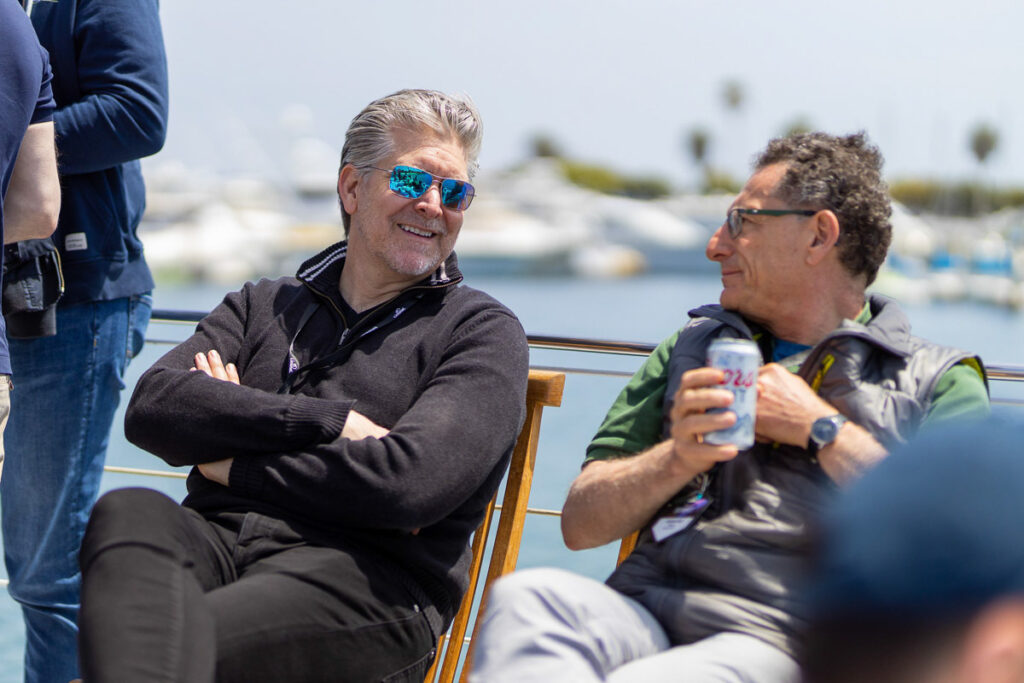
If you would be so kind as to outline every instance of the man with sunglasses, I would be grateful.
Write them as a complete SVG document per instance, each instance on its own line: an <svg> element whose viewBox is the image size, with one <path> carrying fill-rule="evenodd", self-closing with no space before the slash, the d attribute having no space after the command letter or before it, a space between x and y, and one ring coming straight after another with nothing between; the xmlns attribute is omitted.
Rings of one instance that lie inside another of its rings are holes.
<svg viewBox="0 0 1024 683"><path fill-rule="evenodd" d="M439 638L456 611L467 581L468 542L503 474L524 415L528 354L523 328L509 310L482 292L463 286L453 248L474 191L471 183L481 139L479 115L470 101L426 90L405 90L372 102L351 122L342 153L337 187L347 238L304 263L296 277L247 284L200 322L196 334L163 357L140 379L126 415L127 438L172 464L194 466L188 480L189 495L181 506L156 492L129 488L103 496L94 509L80 557L83 573L81 632L82 674L86 681L422 681Z"/></svg>
<svg viewBox="0 0 1024 683"><path fill-rule="evenodd" d="M471 680L487 683L567 680L795 683L800 677L795 657L807 614L798 589L805 568L809 531L838 487L855 478L924 425L988 413L988 395L980 358L911 336L905 316L891 300L866 293L884 259L891 237L889 196L881 177L881 155L859 134L841 138L814 133L772 141L756 162L755 171L708 242L707 256L721 267L721 304L693 309L689 323L657 348L618 397L588 448L584 469L573 484L563 510L562 529L568 547L578 549L600 546L642 529L637 548L604 584L558 570L540 569L512 575L493 586ZM703 435L735 424L722 370L704 366L711 341L724 338L754 340L766 362L759 370L754 445L746 449L703 442Z"/></svg>

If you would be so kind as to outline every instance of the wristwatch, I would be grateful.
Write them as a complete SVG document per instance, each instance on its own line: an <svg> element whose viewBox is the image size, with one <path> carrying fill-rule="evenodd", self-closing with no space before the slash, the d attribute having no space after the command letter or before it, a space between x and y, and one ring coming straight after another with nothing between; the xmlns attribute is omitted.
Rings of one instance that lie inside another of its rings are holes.
<svg viewBox="0 0 1024 683"><path fill-rule="evenodd" d="M833 415L819 418L812 423L808 445L808 450L811 457L815 457L821 449L833 442L836 438L843 424L847 422L847 418L841 414L838 413Z"/></svg>

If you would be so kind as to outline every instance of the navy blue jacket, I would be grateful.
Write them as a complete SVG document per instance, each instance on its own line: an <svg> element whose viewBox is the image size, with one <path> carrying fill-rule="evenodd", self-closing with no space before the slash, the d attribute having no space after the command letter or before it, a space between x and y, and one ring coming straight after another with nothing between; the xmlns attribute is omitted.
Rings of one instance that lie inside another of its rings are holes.
<svg viewBox="0 0 1024 683"><path fill-rule="evenodd" d="M40 49L22 8L13 0L0 0L0 239L3 234L3 200L10 182L14 165L26 130L29 125L51 120L53 116L53 102L51 94L50 71L46 53ZM11 372L4 320L0 315L0 373L7 374ZM0 266L4 254L0 249Z"/></svg>
<svg viewBox="0 0 1024 683"><path fill-rule="evenodd" d="M49 51L54 74L53 91L58 108L54 117L62 192L61 212L54 240L61 254L66 284L62 305L120 298L149 291L154 285L136 230L145 208L145 193L139 159L159 151L165 139L168 105L167 68L156 0L64 0L35 4L31 18L41 44Z"/></svg>

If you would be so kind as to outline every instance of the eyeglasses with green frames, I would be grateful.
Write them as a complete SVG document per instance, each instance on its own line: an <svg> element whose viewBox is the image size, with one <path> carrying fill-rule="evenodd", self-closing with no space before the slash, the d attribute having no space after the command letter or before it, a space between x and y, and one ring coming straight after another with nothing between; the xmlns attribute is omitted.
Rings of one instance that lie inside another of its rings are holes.
<svg viewBox="0 0 1024 683"><path fill-rule="evenodd" d="M729 235L732 239L736 239L741 235L743 226L743 215L761 215L774 217L788 215L814 216L820 210L779 209L731 208L727 214L727 219L726 223Z"/></svg>

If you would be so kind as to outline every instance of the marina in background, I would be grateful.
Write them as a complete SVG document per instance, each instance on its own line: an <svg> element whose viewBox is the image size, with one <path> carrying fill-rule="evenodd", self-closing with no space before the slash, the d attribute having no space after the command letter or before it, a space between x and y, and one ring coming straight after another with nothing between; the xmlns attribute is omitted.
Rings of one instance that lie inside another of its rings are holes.
<svg viewBox="0 0 1024 683"><path fill-rule="evenodd" d="M732 40L723 53L722 35L735 35L735 7L727 4L633 2L629 7L533 2L511 5L456 2L444 12L414 12L403 18L391 4L310 2L287 7L259 0L244 5L177 0L160 4L172 78L172 118L167 147L145 163L149 209L141 232L158 277L156 307L207 310L249 278L291 274L304 258L342 237L334 186L340 140L325 142L311 132L338 131L365 100L410 84L408 51L381 49L380 32L352 28L386 26L391 45L419 44L426 33L462 59L414 79L431 87L472 92L488 122L485 165L506 166L521 155L525 137L547 130L580 156L689 180L701 165L741 175L753 150L795 122L839 133L865 129L886 154L888 170L907 178L934 174L942 182L970 177L994 187L1023 182L1018 89L1004 87L1021 68L1016 36L1022 6L1002 0L963 12L949 3L923 8L911 3L878 3L857 10L803 0L782 11L765 3L744 7L746 23L771 36L793 30L831 36L830 50L809 61L803 41ZM475 180L480 194L469 213L457 248L471 285L488 291L514 309L531 333L657 342L685 322L687 309L718 298L718 271L702 255L708 234L719 225L733 196L677 193L653 201L598 194L569 183L552 159L535 158L513 167L486 170ZM964 219L897 209L894 248L875 288L906 302L915 333L977 352L989 363L1021 364L1024 215L1013 209ZM546 410L531 505L558 509L582 459L583 449L625 379L571 372L561 408ZM614 563L613 547L574 553L564 549L555 519L530 517L519 566L556 565L602 579ZM189 333L189 325L152 325L148 347L130 366L121 410L115 420L108 463L149 469L162 463L123 439L123 407L137 378L171 343ZM0 589L0 683L20 682L23 630L17 605ZM639 359L534 349L532 363L630 372ZM985 119L1004 133L989 161L969 156L963 133ZM102 487L149 486L181 499L182 481L107 473ZM998 382L992 390L1000 398L1024 401L1024 383ZM681 136L704 142L701 159L682 159ZM281 102L307 102L286 111L287 135L276 122ZM776 77L800 71L802 80ZM260 168L264 177L238 174ZM315 113L325 127L309 125Z"/></svg>
<svg viewBox="0 0 1024 683"><path fill-rule="evenodd" d="M687 309L716 300L721 287L716 273L704 274L647 274L629 278L518 277L469 275L466 283L491 293L517 313L529 333L657 343L685 322ZM559 510L572 480L578 472L585 448L603 415L626 380L622 377L568 372L562 407L545 410L530 505ZM1024 338L1024 312L964 300L908 303L906 307L917 334L977 352L989 364L1021 364L1020 340ZM518 566L558 566L599 579L605 578L615 561L614 545L581 552L568 551L562 543L557 518L529 516ZM168 349L167 343L183 339L193 328L188 324L152 324L147 346L129 368L126 391L112 433L108 464L125 467L169 469L158 458L129 444L123 435L123 407L140 373ZM19 608L4 590L0 590L0 683L16 683L21 680L21 660L24 637ZM175 284L160 282L154 296L157 308L207 310L218 304L227 290L237 288L239 283ZM580 368L596 371L631 372L640 364L641 358L532 349L530 362L535 365ZM180 501L185 489L182 480L107 473L103 481L103 490L131 485L155 488ZM1024 402L1024 383L997 382L993 386L993 397ZM1003 408L1020 411L1020 406Z"/></svg>
<svg viewBox="0 0 1024 683"><path fill-rule="evenodd" d="M483 173L476 179L477 197L459 236L458 251L468 273L492 276L579 276L587 278L627 278L644 274L715 273L703 252L709 236L721 223L734 195L675 193L659 199L643 199L600 193L569 182L556 159L537 157L510 169ZM287 182L194 173L177 164L155 164L148 172L147 216L140 228L150 263L165 281L231 284L258 277L292 273L305 257L342 237L339 209L326 149L307 139L296 144L321 159L318 174L292 174ZM893 244L875 289L904 301L975 301L1016 309L1024 307L1024 209L1007 209L973 218L915 214L896 203L893 215Z"/></svg>

